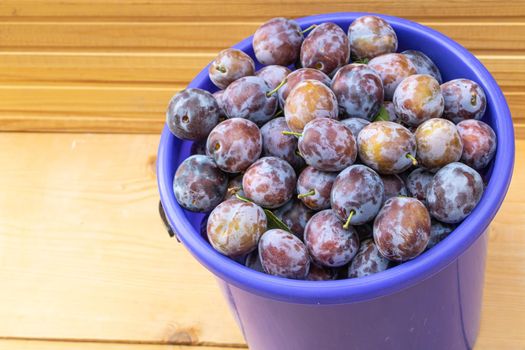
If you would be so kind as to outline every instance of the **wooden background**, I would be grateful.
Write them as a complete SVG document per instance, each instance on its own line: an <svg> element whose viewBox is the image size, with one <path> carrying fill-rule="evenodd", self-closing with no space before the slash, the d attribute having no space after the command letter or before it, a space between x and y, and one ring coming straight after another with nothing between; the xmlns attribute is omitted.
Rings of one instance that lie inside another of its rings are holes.
<svg viewBox="0 0 525 350"><path fill-rule="evenodd" d="M426 24L452 37L476 54L498 80L509 102L519 138L525 133L525 2L484 0L332 1L223 0L219 1L161 0L1 0L0 5L0 207L0 349L163 349L192 350L231 349L245 346L212 276L195 262L185 250L165 233L156 211L158 197L155 179L155 153L168 99L181 88L221 49L229 46L251 34L261 22L275 16L297 17L337 11L370 11L405 17ZM491 228L482 327L477 349L525 349L525 158L525 140L517 139L516 171L509 195Z"/></svg>

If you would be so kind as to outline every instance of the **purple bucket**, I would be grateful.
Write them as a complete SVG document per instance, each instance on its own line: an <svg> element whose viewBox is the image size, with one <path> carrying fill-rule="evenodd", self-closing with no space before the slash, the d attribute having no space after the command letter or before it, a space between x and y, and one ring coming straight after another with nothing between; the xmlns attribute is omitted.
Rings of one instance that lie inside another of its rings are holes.
<svg viewBox="0 0 525 350"><path fill-rule="evenodd" d="M457 78L469 78L479 83L485 90L488 103L484 121L491 125L498 138L497 152L491 168L485 176L490 179L481 201L469 217L448 237L435 247L413 260L380 273L356 279L317 282L283 279L254 271L216 252L199 232L204 215L184 211L177 203L172 190L173 176L178 166L190 153L191 142L183 141L173 137L166 126L163 131L158 152L158 183L161 199L169 224L180 240L199 262L216 275L236 319L250 348L256 350L406 349L468 349L473 348L479 329L487 240L487 229L503 201L511 179L514 160L514 136L511 115L502 92L491 75L481 63L463 47L438 32L413 22L395 17L382 16L393 26L399 38L399 50L414 49L423 51L438 65L445 81ZM351 21L365 13L334 13L303 18L296 21L304 28L314 24L330 21L336 23L346 31ZM205 68L188 86L215 91ZM234 46L254 57L250 37ZM493 168L498 170L491 176Z"/></svg>

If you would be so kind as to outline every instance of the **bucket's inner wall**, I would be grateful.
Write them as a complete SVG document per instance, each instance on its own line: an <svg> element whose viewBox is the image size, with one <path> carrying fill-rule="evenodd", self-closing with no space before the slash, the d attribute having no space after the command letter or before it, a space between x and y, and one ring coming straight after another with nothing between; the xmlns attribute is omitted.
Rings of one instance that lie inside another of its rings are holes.
<svg viewBox="0 0 525 350"><path fill-rule="evenodd" d="M481 85L483 89L487 92L488 88L483 81L478 79L473 69L454 52L443 46L442 42L426 33L418 31L391 23L397 34L399 43L398 52L410 49L424 52L439 68L444 82L459 78L466 78L474 81ZM185 159L191 155L191 147L194 142L188 141L182 141L172 136L171 140L174 151L172 160L167 167L172 180L178 165ZM194 213L183 209L184 214L195 230L195 234L203 240L207 242L205 223L208 214ZM496 114L495 108L491 94L486 92L487 102L487 108L484 116L482 120L496 129L494 118ZM201 85L195 86L213 93L219 89L206 77ZM256 69L263 67L255 58L250 39L249 43L242 47L237 46L253 58L256 63ZM486 184L490 180L494 159L485 170L482 174ZM341 21L333 21L337 24L346 32L349 25ZM302 25L303 29L309 25ZM172 191L169 195L174 196Z"/></svg>

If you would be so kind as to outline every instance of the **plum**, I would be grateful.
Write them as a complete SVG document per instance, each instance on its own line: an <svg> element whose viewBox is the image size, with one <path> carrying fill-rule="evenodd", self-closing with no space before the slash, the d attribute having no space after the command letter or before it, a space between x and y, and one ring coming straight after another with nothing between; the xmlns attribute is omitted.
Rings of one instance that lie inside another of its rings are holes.
<svg viewBox="0 0 525 350"><path fill-rule="evenodd" d="M171 132L180 139L189 140L200 140L205 139L211 130L218 124L221 111L217 102L213 95L204 90L196 88L188 88L178 93L171 99L166 112L166 122Z"/></svg>
<svg viewBox="0 0 525 350"><path fill-rule="evenodd" d="M280 229L272 229L265 232L262 236L259 242L259 257L263 268L266 273L277 276L293 279L305 279L308 274L310 266L310 260L305 244L298 238L290 233Z"/></svg>
<svg viewBox="0 0 525 350"><path fill-rule="evenodd" d="M262 137L259 129L256 124L246 119L235 118L223 121L212 130L208 137L206 145L206 152L214 160L221 170L230 173L238 173L245 170L254 162L258 159L262 151Z"/></svg>
<svg viewBox="0 0 525 350"><path fill-rule="evenodd" d="M296 174L292 167L285 161L279 158L273 157L263 157L258 160L249 167L244 174L243 179L243 190L246 197L262 207L273 209L282 206L291 199L296 183Z"/></svg>
<svg viewBox="0 0 525 350"><path fill-rule="evenodd" d="M336 72L332 81L331 87L337 99L340 110L341 117L352 118L362 118L368 120L372 120L378 113L384 98L384 94L382 81L378 74L366 65L362 64L350 64L344 66Z"/></svg>
<svg viewBox="0 0 525 350"><path fill-rule="evenodd" d="M234 48L227 48L229 49L222 50L212 62L208 69L210 79L219 89L224 89L234 81L242 77L255 75L255 65L251 57L242 51Z"/></svg>
<svg viewBox="0 0 525 350"><path fill-rule="evenodd" d="M226 194L228 181L227 176L224 174L210 157L202 155L193 155L184 160L179 166L175 174L173 182L173 190L176 198L179 204L186 209L196 212L206 212L211 210L221 202Z"/></svg>
<svg viewBox="0 0 525 350"><path fill-rule="evenodd" d="M415 258L424 251L428 243L430 236L430 230L431 222L429 213L424 204L415 198L405 197L394 197L387 200L375 219L373 229L374 241L381 255L390 260L401 262Z"/></svg>
<svg viewBox="0 0 525 350"><path fill-rule="evenodd" d="M238 257L249 253L256 249L257 245L262 234L266 231L267 223L267 218L262 208L251 202L246 202L233 198L219 204L211 213L208 219L207 228L207 236L213 248L222 254L232 257Z"/></svg>

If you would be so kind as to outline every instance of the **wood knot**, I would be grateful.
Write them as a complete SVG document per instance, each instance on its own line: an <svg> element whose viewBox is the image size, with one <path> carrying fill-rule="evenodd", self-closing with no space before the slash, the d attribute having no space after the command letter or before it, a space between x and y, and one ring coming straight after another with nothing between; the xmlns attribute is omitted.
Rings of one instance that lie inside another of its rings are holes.
<svg viewBox="0 0 525 350"><path fill-rule="evenodd" d="M156 163L157 159L156 155L152 155L148 157L147 162L148 173L152 175L153 178L156 178Z"/></svg>
<svg viewBox="0 0 525 350"><path fill-rule="evenodd" d="M187 327L178 327L173 325L169 325L168 327L167 342L170 344L191 345L195 345L199 343L199 337L200 331L197 326Z"/></svg>

